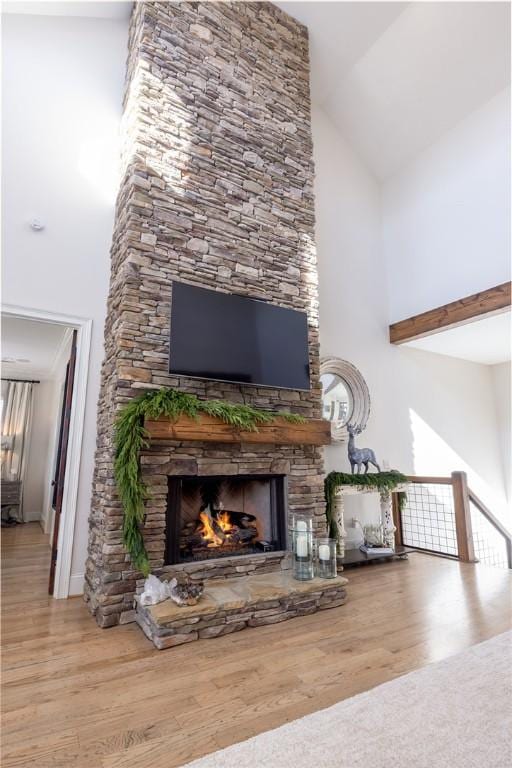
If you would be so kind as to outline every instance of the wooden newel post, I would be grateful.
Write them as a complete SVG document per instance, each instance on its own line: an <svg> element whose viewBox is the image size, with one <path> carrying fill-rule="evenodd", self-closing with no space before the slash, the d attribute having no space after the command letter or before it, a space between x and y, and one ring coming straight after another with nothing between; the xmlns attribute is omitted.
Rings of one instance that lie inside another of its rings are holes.
<svg viewBox="0 0 512 768"><path fill-rule="evenodd" d="M472 530L467 477L466 472L452 472L452 486L458 551L459 559L464 562L478 562L475 557Z"/></svg>
<svg viewBox="0 0 512 768"><path fill-rule="evenodd" d="M392 512L393 520L395 528L395 546L403 546L402 519L399 497L398 492L394 491L391 496L392 500Z"/></svg>

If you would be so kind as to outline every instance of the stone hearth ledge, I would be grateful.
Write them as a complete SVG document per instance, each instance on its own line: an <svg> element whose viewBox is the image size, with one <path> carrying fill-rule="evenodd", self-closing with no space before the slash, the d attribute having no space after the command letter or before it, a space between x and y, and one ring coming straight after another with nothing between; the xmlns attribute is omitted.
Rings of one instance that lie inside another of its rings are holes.
<svg viewBox="0 0 512 768"><path fill-rule="evenodd" d="M220 580L208 580L202 598L196 605L180 607L169 599L154 606L141 606L137 595L136 602L135 620L157 649L163 649L200 639L217 637L247 628L280 622L288 619L341 605L346 601L346 578L341 575L329 580L316 578L302 582L294 579L291 570L273 573Z"/></svg>

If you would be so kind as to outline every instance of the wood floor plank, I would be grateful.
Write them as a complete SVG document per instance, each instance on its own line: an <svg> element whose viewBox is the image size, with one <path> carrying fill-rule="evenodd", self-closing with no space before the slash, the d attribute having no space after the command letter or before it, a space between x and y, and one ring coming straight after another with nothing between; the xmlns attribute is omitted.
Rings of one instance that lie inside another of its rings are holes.
<svg viewBox="0 0 512 768"><path fill-rule="evenodd" d="M27 524L2 532L2 702L3 715L2 768L146 768L163 765L176 768L194 758L302 716L456 652L511 628L511 573L419 554L411 555L409 561L349 570L348 601L344 606L276 624L158 652L134 624L100 631L80 598L56 601L46 595L50 551L48 541L37 524Z"/></svg>

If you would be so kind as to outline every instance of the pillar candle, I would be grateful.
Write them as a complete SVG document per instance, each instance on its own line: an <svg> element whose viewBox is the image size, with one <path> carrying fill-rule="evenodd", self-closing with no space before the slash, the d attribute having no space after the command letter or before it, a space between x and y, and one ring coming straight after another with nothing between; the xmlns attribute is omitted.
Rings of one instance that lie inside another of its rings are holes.
<svg viewBox="0 0 512 768"><path fill-rule="evenodd" d="M299 535L296 540L296 555L299 557L308 557L308 543L307 536L303 535Z"/></svg>

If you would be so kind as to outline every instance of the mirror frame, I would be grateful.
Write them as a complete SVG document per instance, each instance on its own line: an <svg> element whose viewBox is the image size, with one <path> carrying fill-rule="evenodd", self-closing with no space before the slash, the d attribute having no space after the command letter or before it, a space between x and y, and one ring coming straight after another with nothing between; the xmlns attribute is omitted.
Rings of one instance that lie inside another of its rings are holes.
<svg viewBox="0 0 512 768"><path fill-rule="evenodd" d="M320 375L329 373L342 379L350 389L353 401L353 409L350 423L363 431L366 426L370 413L371 403L368 387L364 378L358 369L348 361L335 357L325 357L320 360ZM331 422L331 439L336 442L346 442L348 438L347 426L336 422Z"/></svg>

